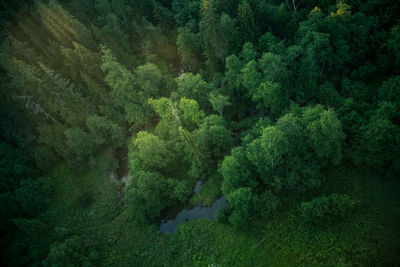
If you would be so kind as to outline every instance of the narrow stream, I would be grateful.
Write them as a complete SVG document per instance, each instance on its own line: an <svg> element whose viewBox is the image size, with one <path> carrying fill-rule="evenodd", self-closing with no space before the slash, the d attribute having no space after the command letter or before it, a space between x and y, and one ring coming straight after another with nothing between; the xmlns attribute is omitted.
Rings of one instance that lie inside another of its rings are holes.
<svg viewBox="0 0 400 267"><path fill-rule="evenodd" d="M179 224L180 223L187 220L193 220L205 218L212 220L217 210L221 207L227 206L226 200L224 196L219 197L212 205L208 207L196 206L190 209L185 208L177 214L176 218L165 221L162 221L160 225L160 231L166 234L170 234L174 233ZM200 192L202 186L202 182L200 179L196 184L194 190L194 194Z"/></svg>
<svg viewBox="0 0 400 267"><path fill-rule="evenodd" d="M159 229L162 232L166 234L170 234L174 233L180 223L187 220L193 220L200 219L204 218L212 220L216 212L220 207L224 207L227 203L225 197L221 195L212 205L208 207L200 206L195 206L189 209L185 208L183 202L180 207L176 206L174 210L170 210L169 214L168 214L163 218L168 218L161 221ZM124 156L119 158L119 166L115 172L110 172L109 177L112 182L122 181L125 187L128 184L130 179L128 163L128 157ZM203 185L203 177L196 182L193 192L195 194L199 193ZM122 187L118 191L118 198L122 206ZM127 151L122 151L117 155L127 155Z"/></svg>

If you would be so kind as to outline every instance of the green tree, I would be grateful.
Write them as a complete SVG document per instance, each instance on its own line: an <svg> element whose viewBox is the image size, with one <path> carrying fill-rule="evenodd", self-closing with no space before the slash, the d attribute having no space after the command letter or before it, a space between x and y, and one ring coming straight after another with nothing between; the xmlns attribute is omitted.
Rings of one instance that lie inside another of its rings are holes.
<svg viewBox="0 0 400 267"><path fill-rule="evenodd" d="M255 16L251 7L248 1L246 0L239 5L238 10L238 18L240 29L240 33L242 37L243 42L249 41L255 43L258 37L259 33L258 24L257 26Z"/></svg>
<svg viewBox="0 0 400 267"><path fill-rule="evenodd" d="M65 9L57 1L51 0L47 5L40 1L35 2L37 11L42 21L42 24L52 36L60 42L66 44L71 44L72 41L76 41L90 48L93 45L93 41L91 33L80 21L75 18Z"/></svg>
<svg viewBox="0 0 400 267"><path fill-rule="evenodd" d="M226 96L212 92L209 97L210 101L211 104L214 110L214 111L218 112L222 117L223 108L230 105L229 98L230 97Z"/></svg>
<svg viewBox="0 0 400 267"><path fill-rule="evenodd" d="M313 153L307 142L307 139L305 131L300 122L301 118L289 113L279 119L275 126L278 129L283 132L288 139L288 153L283 164L280 167L274 174L271 184L273 190L278 193L282 191L288 191L297 194L302 194L314 191L321 186L323 179L322 175L320 172L321 167L319 165L316 161L316 157Z"/></svg>
<svg viewBox="0 0 400 267"><path fill-rule="evenodd" d="M176 103L174 103L171 99L164 97L160 97L162 98L156 99L150 98L148 101L151 106L153 109L161 118L171 120L176 120L177 122L181 122L180 121L178 114L178 108L176 107Z"/></svg>
<svg viewBox="0 0 400 267"><path fill-rule="evenodd" d="M230 95L234 96L235 94L239 94L241 91L241 79L240 81L241 73L242 63L239 58L235 55L231 55L226 58L225 69L226 67L225 75L226 83L229 89L229 91Z"/></svg>
<svg viewBox="0 0 400 267"><path fill-rule="evenodd" d="M87 163L92 156L94 151L94 145L95 145L94 141L90 136L90 135L80 128L76 127L74 128L70 128L65 131L66 141L67 146L69 150L72 154L71 162L76 164L78 167L80 164L82 169L82 163Z"/></svg>
<svg viewBox="0 0 400 267"><path fill-rule="evenodd" d="M331 109L325 110L321 105L304 109L303 114L303 121L311 146L319 159L322 159L330 162L336 165L339 164L342 158L342 146L345 136L343 132L341 124L335 112Z"/></svg>
<svg viewBox="0 0 400 267"><path fill-rule="evenodd" d="M134 73L135 79L135 83L138 88L140 88L140 93L144 95L144 97L149 96L157 96L158 94L162 79L162 75L160 71L156 65L151 63L147 63L141 66L140 66L136 69Z"/></svg>
<svg viewBox="0 0 400 267"><path fill-rule="evenodd" d="M247 63L253 60L256 60L258 55L258 54L252 42L247 42L245 43L244 43L241 51L239 55L241 60L244 62L242 63Z"/></svg>
<svg viewBox="0 0 400 267"><path fill-rule="evenodd" d="M242 75L242 82L243 86L247 89L247 94L250 96L254 94L262 81L262 76L260 72L258 70L257 62L253 60L249 62L241 69Z"/></svg>
<svg viewBox="0 0 400 267"><path fill-rule="evenodd" d="M208 96L211 90L210 85L204 81L200 74L195 75L191 73L186 73L177 78L177 92L183 97L195 100L199 103L201 109L207 109L209 106Z"/></svg>
<svg viewBox="0 0 400 267"><path fill-rule="evenodd" d="M282 56L268 52L269 53L264 53L259 60L259 68L262 70L264 79L268 81L274 82L278 82L284 85L290 77L290 73L286 64L286 63L282 57Z"/></svg>
<svg viewBox="0 0 400 267"><path fill-rule="evenodd" d="M246 151L243 147L237 147L232 149L231 153L225 157L221 164L219 168L219 172L223 178L222 187L222 192L227 195L235 190L239 188L244 187L256 188L258 184L256 180L256 175L253 174L251 170L251 164L247 158Z"/></svg>
<svg viewBox="0 0 400 267"><path fill-rule="evenodd" d="M119 105L123 106L126 102L134 97L133 92L134 76L131 72L118 62L116 58L113 55L111 50L103 46L102 49L103 56L102 59L102 64L101 68L106 74L105 78L105 82L109 85L112 90L111 94L115 100Z"/></svg>
<svg viewBox="0 0 400 267"><path fill-rule="evenodd" d="M48 225L39 219L18 218L16 219L12 219L13 222L20 231L25 235L28 242L30 241L29 239L34 240L40 238L45 232L49 230L49 229Z"/></svg>
<svg viewBox="0 0 400 267"><path fill-rule="evenodd" d="M159 87L161 80L161 76L160 72L156 66L150 63L140 66L136 69L134 74L118 62L109 49L103 46L102 49L103 55L101 68L106 74L105 81L112 90L111 94L117 105L124 109L126 118L132 125L135 130L149 125L151 118L151 110L148 104L148 98L156 96L159 91Z"/></svg>
<svg viewBox="0 0 400 267"><path fill-rule="evenodd" d="M229 151L233 143L232 133L227 127L227 122L220 116L212 115L205 118L202 123L198 129L194 131L194 137L199 146L205 148L208 152L208 156L211 160L208 164L215 165L217 161L221 160L225 154Z"/></svg>
<svg viewBox="0 0 400 267"><path fill-rule="evenodd" d="M331 35L328 33L322 32L321 26L324 21L324 15L318 10L310 12L308 20L301 23L296 35L296 45L302 47L302 51L299 51L301 55L299 59L298 63L294 62L298 73L296 81L296 86L298 87L295 94L298 103L303 103L314 97L317 97L318 87L319 82L324 73L325 73L328 59L332 54L332 48L330 44L330 39ZM296 55L292 55L296 58L297 57Z"/></svg>
<svg viewBox="0 0 400 267"><path fill-rule="evenodd" d="M31 203L29 198L31 197L36 200L36 196L41 197L33 190L31 191L28 189L36 189L35 186L29 186L23 188L25 189L17 198L15 190L19 189L21 184L26 182L24 181L34 179L37 175L34 166L32 166L27 154L20 148L16 148L6 143L2 142L0 145L0 212L0 230L5 233L9 233L4 235L1 244L3 247L10 243L9 237L15 233L15 225L11 219L21 216L22 213L27 212L24 214L36 214L37 211L42 210L42 206L38 205L38 202ZM23 204L21 212L21 201ZM30 191L28 194L23 194L28 191ZM30 210L31 207L35 209Z"/></svg>
<svg viewBox="0 0 400 267"><path fill-rule="evenodd" d="M264 179L269 179L268 174L272 171L284 161L284 156L288 153L289 147L289 140L282 131L273 126L269 126L263 130L262 134L260 138L256 139L249 145L247 155L250 161L256 166L259 173Z"/></svg>
<svg viewBox="0 0 400 267"><path fill-rule="evenodd" d="M34 216L45 210L47 206L50 202L50 198L51 188L49 185L49 181L44 178L40 179L35 180L29 179L22 180L18 189L15 190L15 197L18 202L21 206L23 211L27 214Z"/></svg>
<svg viewBox="0 0 400 267"><path fill-rule="evenodd" d="M253 95L252 100L257 103L259 108L266 108L270 110L271 114L275 117L279 117L279 115L283 113L284 109L288 106L289 102L288 93L279 83L275 83L270 81L265 81L267 82L262 82Z"/></svg>
<svg viewBox="0 0 400 267"><path fill-rule="evenodd" d="M59 243L55 243L51 245L49 253L43 262L44 267L45 266L94 266L98 263L99 257L98 253L93 249L86 247L84 244L85 241L79 236L72 236L64 241Z"/></svg>
<svg viewBox="0 0 400 267"><path fill-rule="evenodd" d="M174 28L173 14L172 14L171 10L170 10L157 1L153 1L153 15L158 24L166 31L172 31Z"/></svg>
<svg viewBox="0 0 400 267"><path fill-rule="evenodd" d="M383 82L381 86L379 87L378 91L379 95L379 99L382 101L393 101L393 103L399 103L400 99L400 76L395 76Z"/></svg>
<svg viewBox="0 0 400 267"><path fill-rule="evenodd" d="M194 31L196 30L198 26L197 24L199 20L199 12L201 1L199 0L192 1L186 0L173 0L172 3L172 10L174 18L175 23L178 27L182 27L187 26L190 30Z"/></svg>
<svg viewBox="0 0 400 267"><path fill-rule="evenodd" d="M199 145L199 144L195 138L194 134L183 128L179 126L178 131L180 139L183 145L183 148L191 163L191 168L190 172L193 176L197 176L201 175L205 168L208 162L207 159L208 154L206 148Z"/></svg>
<svg viewBox="0 0 400 267"><path fill-rule="evenodd" d="M308 223L313 225L322 226L332 223L335 221L340 221L346 218L355 207L355 201L351 199L348 195L336 194L330 194L332 195L318 197L309 202L302 202L301 204L300 211L304 222Z"/></svg>
<svg viewBox="0 0 400 267"><path fill-rule="evenodd" d="M199 71L203 59L201 47L202 47L202 41L200 35L192 32L187 28L179 28L178 33L177 40L178 52L181 58L183 64L188 67L189 70L195 73Z"/></svg>
<svg viewBox="0 0 400 267"><path fill-rule="evenodd" d="M367 152L366 163L383 172L389 173L393 170L396 174L400 172L400 168L398 162L400 158L400 151L399 147L400 141L400 127L391 121L390 114L398 114L398 109L392 109L392 112L378 112L372 117L365 127L363 127L363 140L362 144Z"/></svg>
<svg viewBox="0 0 400 267"><path fill-rule="evenodd" d="M124 27L116 14L111 12L105 16L100 18L105 23L100 23L103 25L100 29L95 31L97 38L105 45L113 51L113 55L118 59L118 61L127 66L133 67L136 62L136 57L132 54L128 34L125 32Z"/></svg>
<svg viewBox="0 0 400 267"><path fill-rule="evenodd" d="M6 143L2 142L0 145L0 192L2 193L15 190L18 186L21 180L26 178L33 177L35 173L33 168L30 165L29 159L22 149L18 149L13 147Z"/></svg>
<svg viewBox="0 0 400 267"><path fill-rule="evenodd" d="M112 121L105 117L95 115L87 118L86 125L89 130L91 137L96 145L111 145L116 148L122 146L124 143L124 132L122 128L116 124L115 125Z"/></svg>
<svg viewBox="0 0 400 267"><path fill-rule="evenodd" d="M393 60L398 69L400 66L400 44L399 46L400 40L400 25L396 25L392 27L390 31L390 36L387 42L387 46L389 51L391 51L390 55L394 55L395 56L387 59L389 60Z"/></svg>
<svg viewBox="0 0 400 267"><path fill-rule="evenodd" d="M111 6L115 14L119 17L121 22L127 26L128 26L128 18L127 14L131 12L130 7L126 2L125 0L111 0Z"/></svg>
<svg viewBox="0 0 400 267"><path fill-rule="evenodd" d="M220 28L219 19L215 11L215 8L212 1L206 0L202 0L201 11L200 30L202 34L204 42L204 53L207 59L208 68L212 73L221 69L221 65L227 53L228 48L227 45L228 40L224 33L224 31Z"/></svg>
<svg viewBox="0 0 400 267"><path fill-rule="evenodd" d="M223 33L223 34L226 38L227 44L226 43L228 55L229 54L237 52L240 46L240 42L239 31L237 25L237 20L233 18L231 18L228 14L224 13L222 13L220 17L219 26L219 27Z"/></svg>
<svg viewBox="0 0 400 267"><path fill-rule="evenodd" d="M278 55L282 55L286 50L286 48L284 44L284 41L282 41L276 36L273 33L269 32L264 33L259 39L258 44L258 50L261 51L265 51Z"/></svg>
<svg viewBox="0 0 400 267"><path fill-rule="evenodd" d="M271 216L278 207L280 205L280 201L278 197L274 195L271 191L266 191L255 197L255 204L254 204L257 211L263 218L267 218L271 217Z"/></svg>
<svg viewBox="0 0 400 267"><path fill-rule="evenodd" d="M246 226L248 221L249 217L253 215L255 207L254 206L254 199L255 197L251 189L247 187L243 187L238 189L237 189L231 193L226 196L230 207L232 208L232 212L229 216L228 220L233 226L237 228Z"/></svg>
<svg viewBox="0 0 400 267"><path fill-rule="evenodd" d="M101 17L105 17L106 16L111 12L111 8L110 1L104 0L95 0L94 3L94 7L96 11Z"/></svg>
<svg viewBox="0 0 400 267"><path fill-rule="evenodd" d="M166 179L159 174L155 172L138 171L133 174L132 181L127 189L126 202L127 208L139 223L143 223L149 220L152 220L158 217L163 209L171 203L172 191L169 184Z"/></svg>
<svg viewBox="0 0 400 267"><path fill-rule="evenodd" d="M158 137L150 133L144 131L140 131L137 135L133 142L133 143L137 148L137 154L135 154L141 161L142 167L157 170L167 166L171 159L171 155L166 146L166 143Z"/></svg>
<svg viewBox="0 0 400 267"><path fill-rule="evenodd" d="M182 202L186 201L192 192L191 190L185 181L179 181L172 179L168 179L168 182L173 189L172 193L171 198L179 201Z"/></svg>
<svg viewBox="0 0 400 267"><path fill-rule="evenodd" d="M196 127L201 123L203 118L204 118L205 114L201 109L200 111L197 101L191 99L183 98L181 98L179 104L179 108L183 113L182 117L185 123L184 124L190 129L192 129Z"/></svg>

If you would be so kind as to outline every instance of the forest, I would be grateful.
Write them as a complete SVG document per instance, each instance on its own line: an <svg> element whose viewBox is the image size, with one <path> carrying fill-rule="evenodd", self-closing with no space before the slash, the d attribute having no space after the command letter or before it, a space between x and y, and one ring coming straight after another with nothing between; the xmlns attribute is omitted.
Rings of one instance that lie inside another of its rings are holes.
<svg viewBox="0 0 400 267"><path fill-rule="evenodd" d="M203 266L208 267L243 266L400 266L400 3L396 0L49 0L1 0L0 8L0 266Z"/></svg>

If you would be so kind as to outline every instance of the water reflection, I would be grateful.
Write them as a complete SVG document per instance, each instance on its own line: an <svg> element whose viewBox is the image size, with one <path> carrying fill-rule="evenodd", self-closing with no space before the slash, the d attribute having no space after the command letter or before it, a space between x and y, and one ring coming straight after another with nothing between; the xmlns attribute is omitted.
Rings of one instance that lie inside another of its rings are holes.
<svg viewBox="0 0 400 267"><path fill-rule="evenodd" d="M213 206L207 207L196 206L189 210L185 209L178 213L175 219L160 223L160 231L167 234L170 234L174 232L178 226L179 223L188 220L193 220L200 219L204 218L213 219L216 211L221 207L226 206L226 200L224 196L222 196L214 202Z"/></svg>

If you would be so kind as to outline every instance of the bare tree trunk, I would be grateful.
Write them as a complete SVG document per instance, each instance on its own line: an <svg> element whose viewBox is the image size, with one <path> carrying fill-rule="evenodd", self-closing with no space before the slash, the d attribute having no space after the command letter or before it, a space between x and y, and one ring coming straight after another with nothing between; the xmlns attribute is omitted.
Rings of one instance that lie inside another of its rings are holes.
<svg viewBox="0 0 400 267"><path fill-rule="evenodd" d="M179 116L178 116L176 108L174 107L172 103L170 104L171 108L171 112L172 114L178 122L180 126L182 126Z"/></svg>
<svg viewBox="0 0 400 267"><path fill-rule="evenodd" d="M321 78L324 71L327 59L327 58L326 56L324 62L323 67L320 73L320 76Z"/></svg>
<svg viewBox="0 0 400 267"><path fill-rule="evenodd" d="M7 35L12 39L15 41L17 41L17 39L9 32L7 28L3 27L2 28L3 32Z"/></svg>
<svg viewBox="0 0 400 267"><path fill-rule="evenodd" d="M32 109L35 114L39 114L40 113L44 114L45 118L53 121L58 124L60 124L56 119L47 112L37 103L36 103L32 100L33 96L17 96L17 98L27 101L25 103L25 107L28 109Z"/></svg>
<svg viewBox="0 0 400 267"><path fill-rule="evenodd" d="M296 13L298 8L301 3L301 0L296 0L292 0L290 4L289 1L290 0L286 0L286 4L289 9L294 13ZM295 2L297 1L297 3Z"/></svg>

